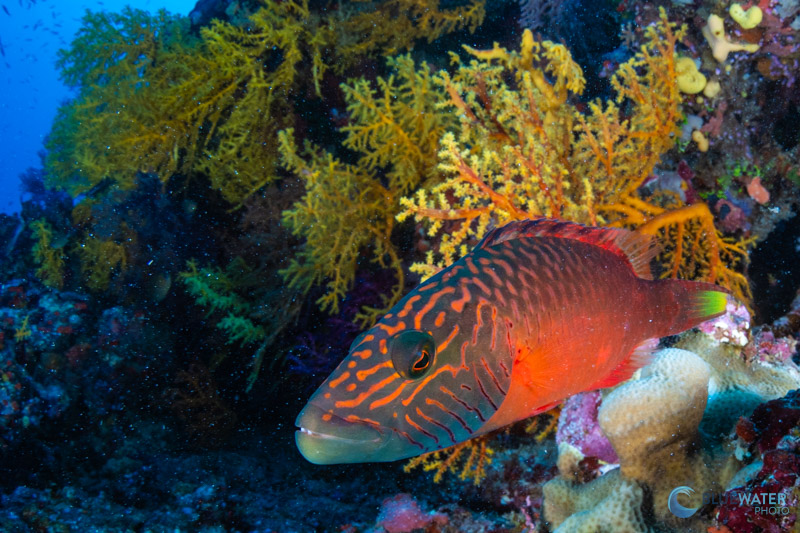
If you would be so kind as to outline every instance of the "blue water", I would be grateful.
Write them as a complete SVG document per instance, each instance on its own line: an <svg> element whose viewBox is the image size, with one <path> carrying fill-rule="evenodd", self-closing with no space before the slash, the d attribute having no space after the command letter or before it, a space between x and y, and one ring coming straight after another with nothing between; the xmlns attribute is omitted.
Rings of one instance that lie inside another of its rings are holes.
<svg viewBox="0 0 800 533"><path fill-rule="evenodd" d="M68 46L79 27L81 18L87 9L94 11L118 11L132 2L120 0L73 1L68 0L2 0L0 10L0 42L2 46L0 57L0 129L3 141L0 145L0 212L13 213L20 209L18 177L27 168L40 166L39 155L59 104L72 96L71 91L61 83L54 65L58 50ZM144 0L131 4L135 8L153 11L164 8L173 13L188 14L195 5L195 0Z"/></svg>

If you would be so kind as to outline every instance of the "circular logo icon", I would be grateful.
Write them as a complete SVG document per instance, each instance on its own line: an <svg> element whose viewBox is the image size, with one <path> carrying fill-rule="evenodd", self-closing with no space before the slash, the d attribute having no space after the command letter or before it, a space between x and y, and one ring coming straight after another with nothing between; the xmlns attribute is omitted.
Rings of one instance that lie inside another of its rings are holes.
<svg viewBox="0 0 800 533"><path fill-rule="evenodd" d="M682 505L678 501L678 495L681 494L689 496L696 492L691 487L685 486L681 486L672 490L669 496L668 503L669 511L677 517L682 518L686 518L690 517L696 513L699 508L700 507L688 508Z"/></svg>

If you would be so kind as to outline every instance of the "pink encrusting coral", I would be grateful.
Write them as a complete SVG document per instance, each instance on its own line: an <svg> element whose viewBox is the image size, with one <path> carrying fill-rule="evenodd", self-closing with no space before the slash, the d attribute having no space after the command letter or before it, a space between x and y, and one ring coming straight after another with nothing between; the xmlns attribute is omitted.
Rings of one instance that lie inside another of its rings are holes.
<svg viewBox="0 0 800 533"><path fill-rule="evenodd" d="M579 450L586 457L594 457L607 463L618 463L619 459L609 441L602 431L598 422L598 409L601 403L601 396L599 391L592 391L573 396L567 399L562 407L556 438L556 444L568 443Z"/></svg>
<svg viewBox="0 0 800 533"><path fill-rule="evenodd" d="M742 355L749 360L757 360L765 362L782 363L789 361L796 352L798 341L790 335L784 335L780 332L776 335L775 326L765 326L750 329L751 317L746 307L741 303L731 299L727 305L725 314L715 319L703 323L698 327L700 331L708 335L720 343L743 347Z"/></svg>
<svg viewBox="0 0 800 533"><path fill-rule="evenodd" d="M766 329L762 329L753 334L752 341L744 348L744 355L749 358L756 358L762 361L782 363L787 362L796 352L798 341L791 337L777 337L773 331Z"/></svg>
<svg viewBox="0 0 800 533"><path fill-rule="evenodd" d="M743 346L747 344L749 338L748 333L750 328L751 320L750 314L744 305L730 298L726 307L726 313L723 315L703 323L698 326L701 331L711 336L716 340L722 343L729 343L738 346Z"/></svg>
<svg viewBox="0 0 800 533"><path fill-rule="evenodd" d="M449 523L446 515L439 513L426 513L422 511L417 503L411 495L405 493L401 493L392 498L384 499L377 522L378 526L388 533L409 533L416 530L429 528L431 526L440 526Z"/></svg>

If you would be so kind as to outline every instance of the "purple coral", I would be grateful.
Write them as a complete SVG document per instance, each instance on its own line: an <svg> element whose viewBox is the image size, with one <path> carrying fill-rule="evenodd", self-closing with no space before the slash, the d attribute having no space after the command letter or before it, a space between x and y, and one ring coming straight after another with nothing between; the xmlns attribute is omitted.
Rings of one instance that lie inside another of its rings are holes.
<svg viewBox="0 0 800 533"><path fill-rule="evenodd" d="M595 457L608 463L618 463L619 459L610 443L603 433L597 420L598 410L601 400L600 391L593 391L575 395L566 400L561 410L556 437L557 444L567 443L578 449L585 457Z"/></svg>

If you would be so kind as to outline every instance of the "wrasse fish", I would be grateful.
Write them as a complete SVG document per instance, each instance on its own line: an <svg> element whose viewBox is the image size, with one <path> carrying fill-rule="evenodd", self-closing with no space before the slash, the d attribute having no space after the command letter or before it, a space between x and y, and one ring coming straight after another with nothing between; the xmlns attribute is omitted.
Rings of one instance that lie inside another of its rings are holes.
<svg viewBox="0 0 800 533"><path fill-rule="evenodd" d="M317 464L393 461L448 447L544 411L579 392L612 386L629 378L635 370L648 363L657 338L678 333L725 312L728 291L712 284L679 280L652 280L648 264L658 251L650 238L622 229L595 228L551 219L517 221L491 231L469 254L419 285L374 326L354 340L349 354L317 390L297 418L296 444L305 458Z"/></svg>

